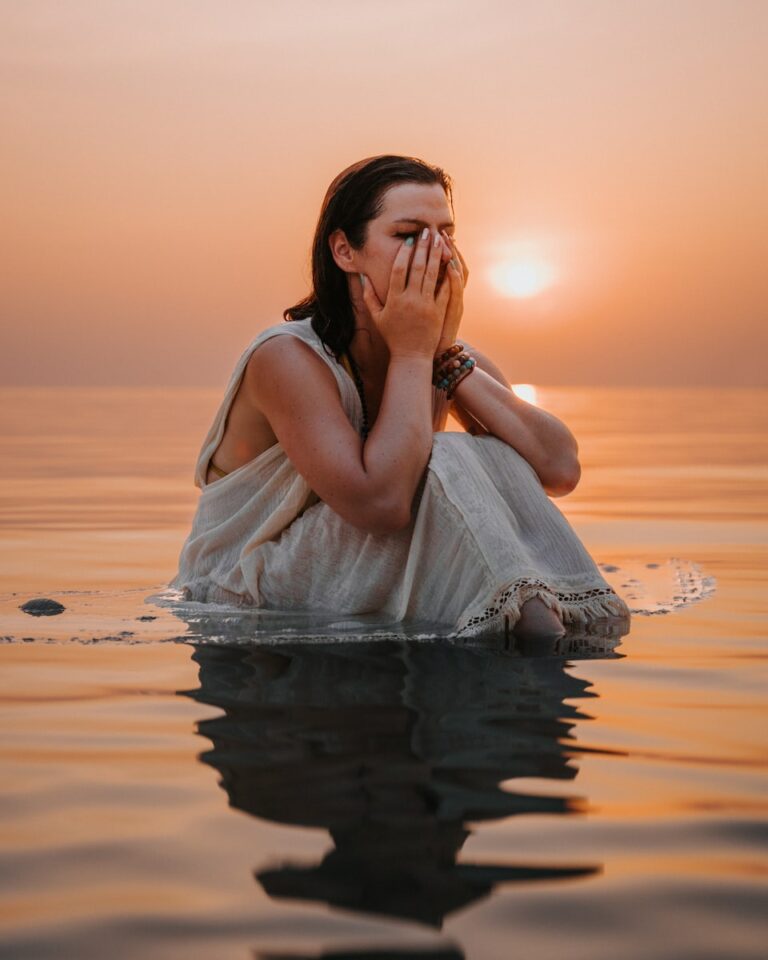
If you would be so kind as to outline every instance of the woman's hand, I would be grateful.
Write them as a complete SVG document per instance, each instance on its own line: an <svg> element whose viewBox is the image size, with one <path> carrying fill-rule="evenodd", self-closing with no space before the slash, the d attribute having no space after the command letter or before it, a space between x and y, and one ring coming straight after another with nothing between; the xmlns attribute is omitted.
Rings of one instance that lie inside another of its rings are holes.
<svg viewBox="0 0 768 960"><path fill-rule="evenodd" d="M392 356L434 356L443 328L449 299L455 283L442 283L436 292L436 282L445 248L440 234L434 235L426 229L413 246L403 243L395 257L392 267L386 303L382 305L367 277L361 275L363 300L388 347ZM409 266L412 251L413 259Z"/></svg>
<svg viewBox="0 0 768 960"><path fill-rule="evenodd" d="M463 292L469 276L469 270L455 242L444 230L443 235L446 244L453 254L453 261L456 265L455 270L449 262L446 274L446 279L451 279L451 293L440 338L434 356L440 355L456 342L463 313Z"/></svg>

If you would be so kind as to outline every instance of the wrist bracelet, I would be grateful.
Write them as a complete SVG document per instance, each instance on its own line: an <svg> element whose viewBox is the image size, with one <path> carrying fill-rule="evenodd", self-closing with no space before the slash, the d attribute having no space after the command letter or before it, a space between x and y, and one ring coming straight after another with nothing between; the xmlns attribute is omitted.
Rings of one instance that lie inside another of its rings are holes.
<svg viewBox="0 0 768 960"><path fill-rule="evenodd" d="M445 374L449 373L453 370L457 370L467 362L473 358L467 353L463 351L456 354L449 359L433 368L432 375L432 380L441 380Z"/></svg>
<svg viewBox="0 0 768 960"><path fill-rule="evenodd" d="M452 398L459 383L468 377L475 370L475 362L473 359L471 366L462 368L461 370L457 372L457 375L446 390L446 395L449 400Z"/></svg>
<svg viewBox="0 0 768 960"><path fill-rule="evenodd" d="M464 345L457 341L439 356L435 357L433 361L434 368L436 368L443 364L446 361L456 356L464 350Z"/></svg>
<svg viewBox="0 0 768 960"><path fill-rule="evenodd" d="M433 376L433 384L436 385L454 371L459 369L465 365L467 361L473 359L469 353L465 352L461 352L434 369Z"/></svg>
<svg viewBox="0 0 768 960"><path fill-rule="evenodd" d="M439 389L444 389L449 397L452 395L458 382L463 379L472 372L476 365L476 360L467 354L463 354L464 359L459 361L458 357L442 367L437 371L433 377L433 385Z"/></svg>

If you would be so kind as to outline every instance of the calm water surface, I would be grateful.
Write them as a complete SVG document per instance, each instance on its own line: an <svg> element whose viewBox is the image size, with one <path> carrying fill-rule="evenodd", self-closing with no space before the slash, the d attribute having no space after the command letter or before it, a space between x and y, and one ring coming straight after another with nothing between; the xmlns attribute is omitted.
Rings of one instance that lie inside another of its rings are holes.
<svg viewBox="0 0 768 960"><path fill-rule="evenodd" d="M216 391L1 390L0 689L2 696L0 747L0 956L14 958L442 957L447 958L763 958L768 930L766 688L768 481L768 391L540 389L539 404L564 419L579 439L583 476L576 492L555 501L635 614L629 635L599 629L545 650L490 641L472 646L400 638L336 641L300 638L242 643L252 624L225 614L147 602L169 581L194 509L193 463L220 395ZM42 595L60 600L67 609L59 617L31 618L18 605Z"/></svg>

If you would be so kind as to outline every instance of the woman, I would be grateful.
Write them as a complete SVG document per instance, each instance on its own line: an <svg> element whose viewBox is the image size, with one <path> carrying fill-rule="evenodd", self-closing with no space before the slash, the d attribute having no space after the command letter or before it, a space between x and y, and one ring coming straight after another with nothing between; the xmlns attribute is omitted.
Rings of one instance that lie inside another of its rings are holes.
<svg viewBox="0 0 768 960"><path fill-rule="evenodd" d="M500 370L476 348L457 342L468 270L455 242L450 178L440 169L414 158L386 155L363 160L340 173L327 190L313 241L313 293L283 314L286 321L261 332L240 357L198 459L195 481L203 492L173 583L191 600L237 602L265 609L382 616L442 624L461 637L511 629L518 636L560 637L568 623L584 624L599 617L629 618L629 610L603 577L565 518L549 499L572 491L580 475L576 440L561 421L515 396ZM468 433L443 432L449 409L462 421Z"/></svg>

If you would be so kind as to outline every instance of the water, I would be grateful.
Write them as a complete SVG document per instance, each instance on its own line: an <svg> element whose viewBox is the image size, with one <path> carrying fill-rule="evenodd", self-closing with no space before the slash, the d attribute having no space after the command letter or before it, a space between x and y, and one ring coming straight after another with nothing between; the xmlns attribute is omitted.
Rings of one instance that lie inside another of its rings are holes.
<svg viewBox="0 0 768 960"><path fill-rule="evenodd" d="M566 421L579 439L583 476L575 493L555 501L635 614L629 635L594 630L547 648L497 641L458 645L392 632L367 642L357 618L308 626L182 604L164 593L194 509L193 461L218 399L216 391L0 390L3 482L0 497L0 689L2 696L0 747L0 955L15 958L443 957L728 958L763 957L766 932L766 536L768 525L768 391L540 389L539 403ZM32 597L53 597L67 607L60 616L30 617L18 607Z"/></svg>

